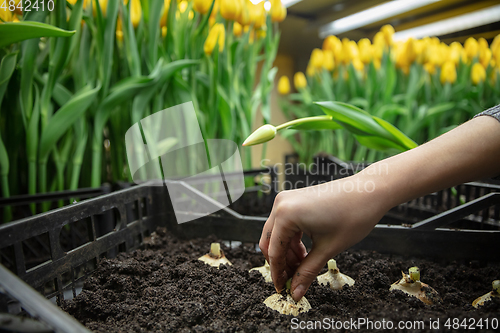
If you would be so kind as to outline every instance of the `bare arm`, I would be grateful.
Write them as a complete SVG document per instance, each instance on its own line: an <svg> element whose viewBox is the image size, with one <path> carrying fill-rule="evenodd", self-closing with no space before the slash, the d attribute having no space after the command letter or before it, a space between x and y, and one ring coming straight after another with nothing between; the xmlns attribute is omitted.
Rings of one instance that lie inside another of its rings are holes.
<svg viewBox="0 0 500 333"><path fill-rule="evenodd" d="M354 176L307 188L282 192L277 196L270 216L264 226L259 246L270 265L273 281L277 290L281 290L287 279L293 276L292 285L292 297L298 301L305 293L321 269L329 259L360 241L367 236L376 224L389 209L399 204L432 192L465 182L500 174L500 122L491 117L483 116L474 119L435 139L414 149L375 163ZM312 249L308 254L301 241L302 233L309 235L314 243Z"/></svg>

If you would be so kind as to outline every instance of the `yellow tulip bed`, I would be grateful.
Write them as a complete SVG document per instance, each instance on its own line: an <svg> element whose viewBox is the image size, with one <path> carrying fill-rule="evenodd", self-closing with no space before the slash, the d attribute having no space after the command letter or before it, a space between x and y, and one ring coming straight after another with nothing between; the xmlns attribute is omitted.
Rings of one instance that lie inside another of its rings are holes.
<svg viewBox="0 0 500 333"><path fill-rule="evenodd" d="M251 132L257 113L261 112L266 123L270 117L270 94L277 69L273 67L280 36L277 24L286 18L286 9L280 1L273 1L269 13L264 8L264 2L254 6L249 0L129 0L119 1L97 0L54 1L53 10L23 12L19 10L0 9L0 58L2 62L0 86L0 106L0 147L3 196L100 186L102 182L130 180L124 142L125 133L135 123L156 112L192 100L204 139L225 138L240 144ZM247 148L243 153L244 167L251 168L250 152ZM15 31L9 35L1 31Z"/></svg>
<svg viewBox="0 0 500 333"><path fill-rule="evenodd" d="M281 77L278 83L278 91L282 95L281 106L289 120L306 117L322 115L321 109L312 103L318 101L340 101L354 105L393 124L414 141L420 144L441 134L485 109L500 103L500 35L495 38L490 46L484 38L468 38L463 45L457 42L447 45L434 36L417 40L410 38L405 41L393 41L394 28L386 24L374 37L372 41L364 37L357 42L345 38L341 40L335 36L329 36L324 40L322 49L313 49L305 75L301 72L296 73L293 80L297 93L290 94L290 77ZM284 132L303 161L310 161L314 154L324 152L335 155L344 160L377 160L391 153L372 150L360 145L348 131L341 129L334 131Z"/></svg>

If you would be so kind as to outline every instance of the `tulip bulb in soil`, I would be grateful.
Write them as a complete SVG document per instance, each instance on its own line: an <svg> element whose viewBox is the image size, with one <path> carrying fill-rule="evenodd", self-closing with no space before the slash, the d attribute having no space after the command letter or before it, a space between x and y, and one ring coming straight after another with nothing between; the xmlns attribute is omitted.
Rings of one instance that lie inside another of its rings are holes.
<svg viewBox="0 0 500 333"><path fill-rule="evenodd" d="M438 293L433 288L426 284L420 281L420 272L418 267L412 267L409 271L409 276L402 272L402 279L397 282L391 285L390 290L400 290L409 295L414 296L426 304L432 305L436 302L441 300Z"/></svg>
<svg viewBox="0 0 500 333"><path fill-rule="evenodd" d="M218 243L212 243L211 245L210 252L207 254L199 258L200 261L202 261L211 266L219 268L220 264L233 265L229 261L225 256L223 252L220 248L220 244Z"/></svg>
<svg viewBox="0 0 500 333"><path fill-rule="evenodd" d="M485 302L490 301L492 297L500 297L500 280L494 280L492 284L492 288L493 290L482 296L473 301L472 305L476 308L478 308L478 306L482 306Z"/></svg>
<svg viewBox="0 0 500 333"><path fill-rule="evenodd" d="M300 313L304 313L310 311L311 307L309 303L305 297L303 297L297 302L295 302L290 294L291 278L286 285L286 289L279 293L274 294L267 298L264 302L265 305L270 308L279 312L280 314L296 316Z"/></svg>
<svg viewBox="0 0 500 333"><path fill-rule="evenodd" d="M341 273L337 267L336 262L333 258L328 261L328 271L324 274L317 277L318 283L325 286L329 285L331 289L336 290L342 289L344 285L352 286L356 282L352 278L346 275Z"/></svg>
<svg viewBox="0 0 500 333"><path fill-rule="evenodd" d="M264 266L254 268L250 269L250 273L252 271L257 271L260 273L261 273L265 280L265 282L272 282L271 274L270 271L270 267L266 259Z"/></svg>

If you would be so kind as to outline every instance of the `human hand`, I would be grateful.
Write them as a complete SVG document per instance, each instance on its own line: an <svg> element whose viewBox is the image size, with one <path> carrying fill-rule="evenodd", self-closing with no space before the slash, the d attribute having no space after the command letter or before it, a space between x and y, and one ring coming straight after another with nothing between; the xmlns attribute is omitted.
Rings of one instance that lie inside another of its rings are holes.
<svg viewBox="0 0 500 333"><path fill-rule="evenodd" d="M350 247L365 238L390 207L388 202L384 201L383 186L377 186L370 176L363 174L358 174L353 176L315 186L294 190L280 192L276 198L269 218L264 225L259 245L270 266L272 279L277 291L281 291L289 278L293 276L291 290L292 296L296 302L300 300L327 261L342 251ZM308 255L304 245L301 240L303 233L307 234L312 240L312 249Z"/></svg>

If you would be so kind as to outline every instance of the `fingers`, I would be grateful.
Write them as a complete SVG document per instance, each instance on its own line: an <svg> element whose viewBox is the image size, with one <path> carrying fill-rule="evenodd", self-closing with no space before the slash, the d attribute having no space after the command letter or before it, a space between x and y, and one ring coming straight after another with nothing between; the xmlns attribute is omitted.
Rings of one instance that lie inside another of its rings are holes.
<svg viewBox="0 0 500 333"><path fill-rule="evenodd" d="M268 219L264 225L259 243L259 246L264 256L269 263L268 251L269 245L274 224L274 209L273 209Z"/></svg>
<svg viewBox="0 0 500 333"><path fill-rule="evenodd" d="M307 253L306 247L305 246L302 242L301 240L304 232L300 232L296 234L296 238L292 241L291 245L291 249L294 253L298 259L299 263L300 262L306 257Z"/></svg>
<svg viewBox="0 0 500 333"><path fill-rule="evenodd" d="M325 265L329 258L328 254L323 250L313 246L313 248L310 252L301 263L292 279L291 292L293 299L298 302L304 295L313 281L315 280L317 276L320 271Z"/></svg>
<svg viewBox="0 0 500 333"><path fill-rule="evenodd" d="M307 250L301 240L303 233L298 231L292 240L290 244L290 248L287 252L286 259L286 263L287 267L286 271L288 276L292 276L295 271L298 267L307 254Z"/></svg>
<svg viewBox="0 0 500 333"><path fill-rule="evenodd" d="M290 221L282 217L278 217L275 219L268 250L268 255L272 278L277 291L281 291L289 277L287 271L287 257L292 241L299 231ZM294 260L291 256L289 260Z"/></svg>

